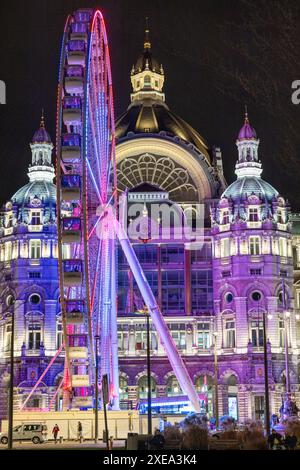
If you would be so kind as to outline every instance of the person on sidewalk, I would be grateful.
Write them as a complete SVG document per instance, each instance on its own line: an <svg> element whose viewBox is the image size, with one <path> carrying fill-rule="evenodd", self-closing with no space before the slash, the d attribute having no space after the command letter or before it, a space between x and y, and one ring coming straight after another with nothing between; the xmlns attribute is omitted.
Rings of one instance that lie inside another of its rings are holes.
<svg viewBox="0 0 300 470"><path fill-rule="evenodd" d="M82 434L82 424L79 420L78 422L77 429L77 438L79 441L80 442L81 442L83 437Z"/></svg>
<svg viewBox="0 0 300 470"><path fill-rule="evenodd" d="M53 428L52 433L54 437L55 443L55 444L57 443L57 439L58 433L60 430L57 424L55 424L55 426Z"/></svg>

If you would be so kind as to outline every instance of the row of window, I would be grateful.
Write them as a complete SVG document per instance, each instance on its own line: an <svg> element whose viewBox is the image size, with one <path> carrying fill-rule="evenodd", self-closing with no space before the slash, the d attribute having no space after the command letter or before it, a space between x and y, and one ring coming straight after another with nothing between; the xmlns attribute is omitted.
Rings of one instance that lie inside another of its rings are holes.
<svg viewBox="0 0 300 470"><path fill-rule="evenodd" d="M39 350L41 346L43 335L43 324L39 321L33 321L28 323L27 350ZM196 347L201 350L207 350L211 347L213 342L210 322L198 323L196 334ZM250 340L254 347L263 347L263 324L262 320L251 320L249 325L250 333ZM236 344L236 327L234 319L226 319L224 327L224 348L235 348ZM186 346L186 335L185 324L171 324L170 327L171 334L178 349L185 350ZM145 325L141 325L136 330L134 334L134 347L135 351L145 351L147 346L147 335ZM2 350L9 351L11 344L11 323L6 323L1 329L0 339L3 345ZM130 332L124 329L118 331L118 348L120 352L129 350ZM284 348L285 334L285 326L283 320L279 320L278 328L279 338L279 346ZM63 337L62 322L59 320L56 327L56 348L58 349L62 343ZM150 349L155 352L158 348L158 339L156 331L152 330L150 333Z"/></svg>
<svg viewBox="0 0 300 470"><path fill-rule="evenodd" d="M247 220L250 222L257 222L261 221L261 212L260 208L256 207L253 207L249 206L247 210ZM221 224L226 225L230 223L230 214L229 210L225 209L227 210L222 210L221 215ZM277 210L277 223L282 224L286 223L286 215L285 211L281 210Z"/></svg>
<svg viewBox="0 0 300 470"><path fill-rule="evenodd" d="M292 257L292 241L283 237L273 238L270 242L270 238L263 238L258 235L253 235L246 239L239 239L239 248L237 239L233 238L223 238L215 243L215 257L220 258L232 256L239 254L244 255L254 255L269 254L278 255L284 257Z"/></svg>
<svg viewBox="0 0 300 470"><path fill-rule="evenodd" d="M57 259L58 255L57 243L52 243L47 240L36 239L32 239L28 242L24 241L19 242L17 241L8 241L0 245L0 262L6 262L14 259L21 258L40 259L41 257L46 258L52 256Z"/></svg>

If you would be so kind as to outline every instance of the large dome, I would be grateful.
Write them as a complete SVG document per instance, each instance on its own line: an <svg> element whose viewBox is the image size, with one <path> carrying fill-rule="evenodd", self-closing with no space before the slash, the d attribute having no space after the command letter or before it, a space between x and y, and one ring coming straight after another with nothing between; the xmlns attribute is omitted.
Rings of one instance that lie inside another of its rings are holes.
<svg viewBox="0 0 300 470"><path fill-rule="evenodd" d="M182 119L170 111L168 107L165 103L156 101L151 99L144 99L143 101L132 103L124 114L120 116L116 123L116 136L119 140L126 137L128 133L139 134L149 134L164 132L171 136L176 136L185 141L192 144L199 149L209 163L210 157L208 151L208 146L203 137L187 123Z"/></svg>
<svg viewBox="0 0 300 470"><path fill-rule="evenodd" d="M56 205L56 187L53 183L46 181L32 181L27 184L18 190L11 198L12 202L19 206L23 206L29 204L32 199L37 198L41 200L44 205Z"/></svg>
<svg viewBox="0 0 300 470"><path fill-rule="evenodd" d="M259 177L251 176L243 176L245 177L239 178L230 185L224 192L221 197L230 198L234 200L240 200L253 194L259 197L264 201L271 202L273 198L278 196L279 194L271 185Z"/></svg>

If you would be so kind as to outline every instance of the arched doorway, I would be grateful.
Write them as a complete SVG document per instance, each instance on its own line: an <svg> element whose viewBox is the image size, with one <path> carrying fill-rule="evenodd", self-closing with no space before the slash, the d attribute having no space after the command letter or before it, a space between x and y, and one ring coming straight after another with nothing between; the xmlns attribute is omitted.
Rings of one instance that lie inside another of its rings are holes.
<svg viewBox="0 0 300 470"><path fill-rule="evenodd" d="M202 374L197 377L195 381L195 385L197 393L201 394L206 395L206 400L201 400L201 412L207 413L210 417L214 415L214 383L213 379L210 375L206 374Z"/></svg>
<svg viewBox="0 0 300 470"><path fill-rule="evenodd" d="M148 395L148 379L146 375L143 375L138 381L138 398L141 399L146 399ZM151 395L154 399L157 395L157 385L155 380L152 376L151 379Z"/></svg>
<svg viewBox="0 0 300 470"><path fill-rule="evenodd" d="M236 376L233 374L227 378L228 396L228 414L232 417L238 420L238 391L237 380Z"/></svg>

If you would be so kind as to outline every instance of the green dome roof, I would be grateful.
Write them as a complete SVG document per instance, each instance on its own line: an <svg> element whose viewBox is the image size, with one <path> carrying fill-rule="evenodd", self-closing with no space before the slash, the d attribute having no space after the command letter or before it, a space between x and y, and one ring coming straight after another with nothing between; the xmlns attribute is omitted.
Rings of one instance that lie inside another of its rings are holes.
<svg viewBox="0 0 300 470"><path fill-rule="evenodd" d="M53 183L46 181L32 181L27 184L18 190L11 198L12 202L18 204L16 205L23 206L29 204L30 200L36 197L40 199L44 205L56 205L56 187Z"/></svg>
<svg viewBox="0 0 300 470"><path fill-rule="evenodd" d="M278 196L279 194L271 185L259 177L253 176L243 176L245 177L239 178L235 181L226 189L222 195L222 197L230 198L236 201L237 200L247 197L253 194L259 197L264 201L271 202L273 198Z"/></svg>

